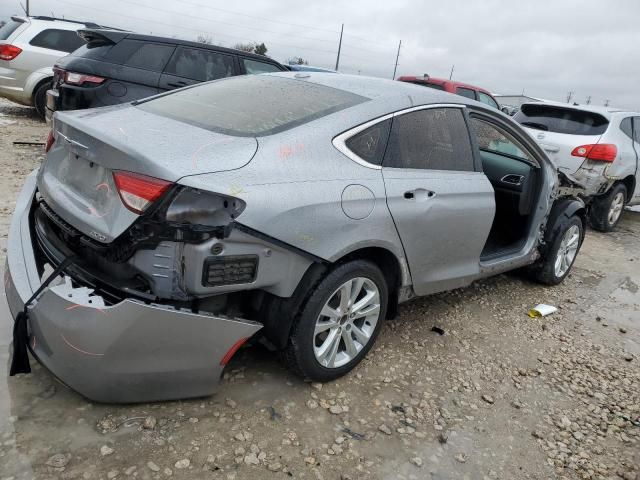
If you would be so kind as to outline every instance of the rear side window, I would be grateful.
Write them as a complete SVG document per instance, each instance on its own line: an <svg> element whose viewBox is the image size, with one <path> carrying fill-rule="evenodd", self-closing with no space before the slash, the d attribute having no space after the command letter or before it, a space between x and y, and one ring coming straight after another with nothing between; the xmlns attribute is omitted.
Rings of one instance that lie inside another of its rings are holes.
<svg viewBox="0 0 640 480"><path fill-rule="evenodd" d="M178 47L166 68L164 73L170 74L202 82L232 76L234 75L234 56L222 54L218 52L201 49L184 47Z"/></svg>
<svg viewBox="0 0 640 480"><path fill-rule="evenodd" d="M266 136L284 131L369 100L368 98L342 90L299 80L269 75L245 75L184 89L136 104L142 110L164 116L202 128L233 136Z"/></svg>
<svg viewBox="0 0 640 480"><path fill-rule="evenodd" d="M242 58L243 63L247 74L258 74L263 73L278 72L282 70L273 64L250 59Z"/></svg>
<svg viewBox="0 0 640 480"><path fill-rule="evenodd" d="M634 134L632 124L632 117L628 117L624 119L623 119L620 125L620 129L631 139L635 138L634 137Z"/></svg>
<svg viewBox="0 0 640 480"><path fill-rule="evenodd" d="M394 118L384 161L384 167L420 169L466 171L474 171L473 158L469 135L461 109L449 108L433 108L407 113Z"/></svg>
<svg viewBox="0 0 640 480"><path fill-rule="evenodd" d="M55 29L48 29L42 31L35 36L29 43L33 46L66 52L68 53L73 51L82 46L85 42L77 35L76 31L61 30Z"/></svg>
<svg viewBox="0 0 640 480"><path fill-rule="evenodd" d="M174 46L166 44L154 43L125 39L112 47L107 53L105 60L111 63L121 64L131 67L158 72L162 71L174 50ZM92 55L97 55L99 52L92 53Z"/></svg>
<svg viewBox="0 0 640 480"><path fill-rule="evenodd" d="M512 118L524 126L544 131L566 134L577 135L601 135L606 131L609 124L608 120L603 116L597 113L578 110L554 105L534 104L526 104L521 106L520 111Z"/></svg>
<svg viewBox="0 0 640 480"><path fill-rule="evenodd" d="M22 22L18 22L13 20L8 20L5 24L0 27L0 40L7 40L20 25L22 25Z"/></svg>
<svg viewBox="0 0 640 480"><path fill-rule="evenodd" d="M456 94L475 100L476 99L475 92L474 90L462 87L457 87L456 90Z"/></svg>
<svg viewBox="0 0 640 480"><path fill-rule="evenodd" d="M378 123L349 138L345 143L348 148L360 158L369 163L376 165L381 165L382 163L389 134L392 120L388 119Z"/></svg>

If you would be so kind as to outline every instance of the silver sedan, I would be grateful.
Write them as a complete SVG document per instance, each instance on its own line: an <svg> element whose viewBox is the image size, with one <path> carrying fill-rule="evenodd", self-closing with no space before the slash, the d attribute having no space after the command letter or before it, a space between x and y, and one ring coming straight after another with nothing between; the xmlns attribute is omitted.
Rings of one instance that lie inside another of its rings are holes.
<svg viewBox="0 0 640 480"><path fill-rule="evenodd" d="M327 382L351 371L370 350L384 320L396 315L399 304L415 297L468 285L475 280L522 267L543 284L558 284L568 275L584 237L585 208L572 181L558 175L543 151L518 125L501 113L466 98L405 83L344 75L302 72L241 77L215 81L121 106L56 114L44 164L26 180L13 217L8 247L7 296L16 320L14 373L28 370L25 348L64 382L90 399L111 402L132 402L200 396L212 393L224 366L246 340L261 335L278 350L289 367L306 379Z"/></svg>

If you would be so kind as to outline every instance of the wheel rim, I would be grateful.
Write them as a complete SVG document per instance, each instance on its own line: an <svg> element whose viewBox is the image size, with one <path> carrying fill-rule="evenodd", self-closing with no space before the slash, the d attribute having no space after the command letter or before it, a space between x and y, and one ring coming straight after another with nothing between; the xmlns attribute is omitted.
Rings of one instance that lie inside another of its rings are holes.
<svg viewBox="0 0 640 480"><path fill-rule="evenodd" d="M618 192L614 197L612 201L608 215L608 221L611 225L615 224L618 220L622 212L624 205L624 196L622 192Z"/></svg>
<svg viewBox="0 0 640 480"><path fill-rule="evenodd" d="M313 341L316 360L323 366L327 368L337 368L347 364L353 360L371 340L380 316L380 295L378 287L372 280L362 277L357 277L342 284L329 298L323 307L316 321Z"/></svg>
<svg viewBox="0 0 640 480"><path fill-rule="evenodd" d="M562 277L567 273L576 257L580 241L580 228L576 225L572 225L565 233L561 242L557 255L555 263L555 275L558 277Z"/></svg>

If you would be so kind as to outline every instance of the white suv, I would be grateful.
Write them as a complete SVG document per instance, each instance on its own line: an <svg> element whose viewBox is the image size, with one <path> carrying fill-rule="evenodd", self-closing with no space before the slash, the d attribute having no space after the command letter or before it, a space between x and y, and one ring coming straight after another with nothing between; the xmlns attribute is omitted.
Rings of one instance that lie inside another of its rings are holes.
<svg viewBox="0 0 640 480"><path fill-rule="evenodd" d="M53 76L52 66L60 58L82 46L84 42L77 34L77 30L88 27L95 28L101 27L93 23L79 22L39 16L25 17L13 16L0 29L0 96L21 104L35 107L39 114L44 117L46 102L46 92L50 87Z"/></svg>
<svg viewBox="0 0 640 480"><path fill-rule="evenodd" d="M583 186L590 201L589 215L592 226L599 231L611 231L619 221L624 205L640 204L640 187L637 182L640 158L640 113L588 105L573 105L550 102L524 103L514 117L537 141L561 171L570 175Z"/></svg>

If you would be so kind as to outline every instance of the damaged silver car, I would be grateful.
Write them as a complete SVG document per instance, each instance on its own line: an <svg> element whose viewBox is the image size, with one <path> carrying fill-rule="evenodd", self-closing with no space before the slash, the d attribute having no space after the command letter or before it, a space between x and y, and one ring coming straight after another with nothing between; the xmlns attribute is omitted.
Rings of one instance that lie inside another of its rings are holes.
<svg viewBox="0 0 640 480"><path fill-rule="evenodd" d="M362 77L307 72L238 77L208 83L129 104L99 109L56 113L42 168L28 177L16 205L9 236L6 292L15 321L14 348L25 347L63 382L90 399L108 402L134 402L202 396L214 392L224 365L247 339L260 335L276 348L291 370L310 380L330 381L352 370L371 348L384 320L395 316L400 303L415 297L464 286L477 279L524 267L540 282L556 285L568 275L584 238L585 206L535 142L517 124L499 112L466 98L409 84Z"/></svg>

